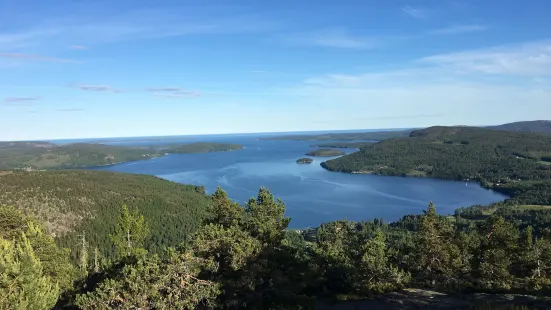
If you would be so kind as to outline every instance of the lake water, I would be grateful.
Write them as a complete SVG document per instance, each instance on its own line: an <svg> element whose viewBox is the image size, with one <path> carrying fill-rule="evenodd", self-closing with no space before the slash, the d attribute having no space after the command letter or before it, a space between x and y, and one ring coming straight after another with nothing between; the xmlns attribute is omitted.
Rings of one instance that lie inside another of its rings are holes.
<svg viewBox="0 0 551 310"><path fill-rule="evenodd" d="M255 135L230 135L157 138L115 139L101 140L102 143L116 145L155 145L170 143L187 143L199 141L238 143L244 145L244 149L239 151L198 154L174 154L154 159L120 164L96 169L120 172L148 174L181 183L203 185L210 194L219 186L226 190L231 198L240 202L244 202L255 195L261 186L266 187L285 202L288 216L292 217L291 228L301 228L339 219L358 220L380 218L390 221L395 220L406 214L418 214L425 210L430 200L435 203L440 214L450 214L458 207L476 204L486 204L505 199L504 195L480 187L475 183L470 183L429 179L350 174L330 172L320 167L320 163L329 158L315 158L312 164L299 165L295 161L311 149L312 141L275 141L259 140L260 134ZM346 152L357 151L354 149L342 149Z"/></svg>

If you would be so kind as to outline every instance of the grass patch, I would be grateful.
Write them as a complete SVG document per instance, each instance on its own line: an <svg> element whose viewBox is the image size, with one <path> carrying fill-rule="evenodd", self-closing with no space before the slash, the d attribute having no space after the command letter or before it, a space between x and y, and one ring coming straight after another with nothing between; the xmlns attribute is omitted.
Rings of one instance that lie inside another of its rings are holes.
<svg viewBox="0 0 551 310"><path fill-rule="evenodd" d="M547 205L521 205L517 207L517 209L526 210L551 210L551 206Z"/></svg>

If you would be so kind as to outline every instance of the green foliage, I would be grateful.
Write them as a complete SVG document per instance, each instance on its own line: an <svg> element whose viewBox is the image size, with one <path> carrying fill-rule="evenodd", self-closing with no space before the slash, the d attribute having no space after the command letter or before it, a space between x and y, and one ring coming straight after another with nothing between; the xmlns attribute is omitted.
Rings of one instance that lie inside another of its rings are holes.
<svg viewBox="0 0 551 310"><path fill-rule="evenodd" d="M399 176L422 176L462 180L466 179L477 180L483 185L516 197L516 201L528 204L551 204L551 193L550 189L551 171L548 167L541 168L540 159L551 154L551 138L543 135L501 131L471 127L441 127L437 126L412 132L410 137L386 140L361 149L362 150L321 164L325 168L334 171L365 173Z"/></svg>
<svg viewBox="0 0 551 310"><path fill-rule="evenodd" d="M461 262L459 253L459 249L453 241L454 237L454 230L452 225L446 218L442 218L437 215L435 205L431 202L427 210L420 219L420 226L415 239L415 252L411 266L415 271L417 278L421 283L429 281L433 285L437 282L440 284L446 284L457 281L456 276L457 271L460 267Z"/></svg>
<svg viewBox="0 0 551 310"><path fill-rule="evenodd" d="M210 308L214 305L215 298L219 293L219 287L216 283L199 279L198 275L201 269L202 262L189 253L177 253L171 250L165 259L156 255L140 259L136 263L124 265L121 270L113 277L105 279L96 285L94 290L78 296L75 303L82 309L111 309L115 308L124 309L195 309L199 306Z"/></svg>
<svg viewBox="0 0 551 310"><path fill-rule="evenodd" d="M323 157L330 157L344 155L345 153L339 150L335 149L316 149L318 150L313 150L309 152L308 152L304 155Z"/></svg>
<svg viewBox="0 0 551 310"><path fill-rule="evenodd" d="M101 166L124 162L148 159L161 156L167 153L182 154L214 152L219 151L229 151L242 149L242 145L235 144L198 142L194 143L163 146L154 148L152 147L140 147L118 146L107 145L91 143L79 143L63 145L58 145L47 142L0 142L0 169L56 169L77 168Z"/></svg>
<svg viewBox="0 0 551 310"><path fill-rule="evenodd" d="M519 237L519 232L517 228L500 217L492 216L481 226L480 236L481 240L475 264L475 271L480 280L480 284L485 288L496 289L510 289L512 284L513 277L510 272L511 267L515 258L514 255L518 247Z"/></svg>
<svg viewBox="0 0 551 310"><path fill-rule="evenodd" d="M384 234L381 230L377 230L374 236L366 242L362 249L363 254L361 258L361 263L358 267L359 277L357 280L360 292L364 294L375 293L380 293L395 290L405 286L409 281L410 275L396 267L389 264L386 249L385 238Z"/></svg>
<svg viewBox="0 0 551 310"><path fill-rule="evenodd" d="M11 242L0 238L0 309L33 309L31 310L49 309L54 306L58 298L59 292L59 287L53 283L51 278L44 272L40 261L35 254L31 243L24 233L21 233L21 237Z"/></svg>
<svg viewBox="0 0 551 310"><path fill-rule="evenodd" d="M51 236L32 218L26 216L16 209L11 207L0 207L0 239L2 239L15 242L16 245L20 243L25 244L28 242L32 248L33 255L40 263L41 274L50 277L53 284L57 284L63 290L71 288L76 276L76 270L69 260L69 250L58 247Z"/></svg>
<svg viewBox="0 0 551 310"><path fill-rule="evenodd" d="M149 233L149 229L143 216L138 213L140 212L136 209L129 211L127 206L123 204L121 214L116 225L114 234L110 235L111 240L116 248L116 252L119 257L134 255L140 255L144 254L144 242Z"/></svg>
<svg viewBox="0 0 551 310"><path fill-rule="evenodd" d="M361 148L365 147L370 146L376 142L329 142L327 143L322 143L311 145L311 147L315 147L334 148Z"/></svg>
<svg viewBox="0 0 551 310"><path fill-rule="evenodd" d="M549 135L551 135L551 121L545 120L538 120L536 121L526 121L510 123L496 126L491 126L486 128L497 130L510 131L519 132L526 132L539 133Z"/></svg>
<svg viewBox="0 0 551 310"><path fill-rule="evenodd" d="M395 138L400 137L408 137L412 130L399 130L397 131L378 131L374 132L352 133L331 133L316 135L291 135L277 136L262 138L264 140L282 140L305 141L343 141L366 140L382 140Z"/></svg>
<svg viewBox="0 0 551 310"><path fill-rule="evenodd" d="M115 249L108 235L115 233L115 229L122 205L125 204L138 210L149 224L150 233L144 241L144 245L147 250L154 253L161 253L165 247L176 246L188 239L201 225L202 221L207 215L210 198L204 194L204 187L183 185L152 176L94 171L70 171L12 172L0 173L0 205L13 205L20 210L37 218L55 237L59 245L72 249L71 257L76 263L81 248L82 234L86 235L87 244L92 248L97 247L105 259L114 259Z"/></svg>

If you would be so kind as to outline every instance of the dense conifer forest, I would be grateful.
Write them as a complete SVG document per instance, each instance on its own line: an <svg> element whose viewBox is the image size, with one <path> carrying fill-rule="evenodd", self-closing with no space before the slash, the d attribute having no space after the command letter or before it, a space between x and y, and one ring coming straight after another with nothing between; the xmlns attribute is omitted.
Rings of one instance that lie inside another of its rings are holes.
<svg viewBox="0 0 551 310"><path fill-rule="evenodd" d="M551 138L540 134L510 132L472 127L442 127L438 126L412 132L409 137L385 140L364 148L357 152L322 163L324 168L334 171L400 176L430 177L460 180L474 180L480 182L483 186L515 196L517 201L526 204L551 205L551 163L549 159L551 152Z"/></svg>
<svg viewBox="0 0 551 310"><path fill-rule="evenodd" d="M242 149L242 145L237 144L221 143L199 142L184 144L165 145L153 147L141 147L119 146L91 143L78 143L59 145L49 142L31 141L29 142L0 142L0 169L24 169L31 170L82 168L108 165L125 162L148 159L161 156L167 153L182 154L237 150Z"/></svg>
<svg viewBox="0 0 551 310"><path fill-rule="evenodd" d="M529 297L522 307L499 307L489 295L481 299L472 293L508 294L509 303L519 298L517 294L546 295L551 293L551 234L548 221L546 227L518 226L514 216L507 218L495 213L481 220L471 220L458 213L452 217L438 215L432 202L422 215L405 217L396 223L386 224L379 220L360 222L338 221L324 224L315 230L302 232L287 230L290 218L285 217L285 204L262 187L256 197L251 199L243 206L231 201L221 188L212 195L208 209L210 216L206 217L196 231L176 245L156 253L147 250L146 241L154 232L155 218L147 220L138 208L123 206L117 210L109 238L114 250L113 259L106 259L90 238L92 233L80 235L81 243L76 245L77 257L72 262L68 250L56 244L37 221L13 207L0 207L0 258L0 308L9 309L236 309L328 309L334 303L349 300L367 300L365 305L399 309L400 300L368 299L394 291L411 292L411 287L462 295L463 301L452 304L448 309L544 309L551 305L551 301L543 297ZM420 298L407 295L411 303Z"/></svg>
<svg viewBox="0 0 551 310"><path fill-rule="evenodd" d="M361 222L335 221L305 230L288 230L291 219L285 216L285 204L264 188L243 205L233 202L221 188L209 196L202 187L181 185L151 176L89 171L0 171L0 309L393 309L547 309L551 306L551 271L551 238L550 173L547 162L551 153L551 139L542 135L463 127L433 127L411 133L409 137L386 140L324 164L326 168L342 171L476 180L484 186L510 193L511 198L493 205L458 208L453 215L439 215L435 205L427 201L427 208L421 215L407 215L392 224L376 219Z"/></svg>
<svg viewBox="0 0 551 310"><path fill-rule="evenodd" d="M202 219L206 216L209 199L204 193L204 188L196 186L184 185L145 175L135 175L98 171L73 171L10 171L0 172L0 205L13 206L43 222L50 232L57 237L58 244L72 249L71 256L74 260L77 255L76 246L81 240L82 235L107 258L113 257L114 249L108 235L114 230L120 208L124 204L136 209L145 217L150 227L150 232L145 241L145 247L151 252L160 252L163 247L177 245L200 226Z"/></svg>

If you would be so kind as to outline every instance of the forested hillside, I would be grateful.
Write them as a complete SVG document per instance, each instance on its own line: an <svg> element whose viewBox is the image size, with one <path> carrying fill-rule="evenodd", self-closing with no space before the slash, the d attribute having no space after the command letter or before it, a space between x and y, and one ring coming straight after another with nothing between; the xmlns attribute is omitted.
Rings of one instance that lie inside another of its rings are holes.
<svg viewBox="0 0 551 310"><path fill-rule="evenodd" d="M112 215L115 220L104 227L110 234L115 260L106 260L102 252L95 249L92 241L84 238L75 247L78 256L75 264L69 263L69 252L56 246L41 227L12 207L0 207L0 297L0 309L46 309L215 309L333 309L334 304L348 300L357 300L356 307L380 309L548 309L551 305L551 298L510 295L517 293L545 296L551 293L551 233L548 221L546 228L519 227L514 220L492 215L483 220L469 220L458 214L453 218L439 216L431 203L423 215L409 216L389 225L379 220L360 222L339 221L324 224L314 231L298 232L286 230L291 219L284 216L285 206L282 201L274 198L268 190L261 188L257 196L243 205L232 202L220 188L213 195L209 210L211 216L205 218L197 231L189 238L181 238L179 246L157 254L147 251L145 240L159 233L152 228L162 219L145 217L136 207L119 208ZM401 291L405 288L430 289L455 295L413 290ZM475 292L509 295L470 295ZM523 305L518 308L500 308L515 305Z"/></svg>
<svg viewBox="0 0 551 310"><path fill-rule="evenodd" d="M385 175L430 177L463 180L467 179L480 181L483 185L519 196L523 192L527 204L551 204L551 191L545 188L551 183L551 137L536 134L498 131L472 127L442 127L438 126L411 132L410 137L387 140L363 148L359 151L321 164L328 170L357 173L369 173ZM541 186L541 191L535 193L530 191Z"/></svg>
<svg viewBox="0 0 551 310"><path fill-rule="evenodd" d="M108 165L123 162L147 159L161 156L167 153L181 154L239 150L243 146L236 144L196 142L197 143L167 145L152 147L142 147L114 146L102 144L80 143L62 145L58 145L47 142L0 142L0 169L54 169L79 168Z"/></svg>
<svg viewBox="0 0 551 310"><path fill-rule="evenodd" d="M74 249L79 242L83 233L91 246L96 247L107 257L112 257L113 251L108 235L113 229L122 205L126 204L138 210L150 224L151 231L145 242L145 247L152 252L157 252L165 246L175 246L196 230L207 213L206 209L209 201L202 187L183 185L151 176L95 171L9 171L0 173L0 205L13 206L37 218L53 234L58 237L58 244ZM76 257L77 253L73 251L71 256Z"/></svg>
<svg viewBox="0 0 551 310"><path fill-rule="evenodd" d="M485 128L487 128L495 130L525 132L539 133L547 135L551 135L551 121L547 120L539 120L535 121L527 121L510 123L496 126L490 126Z"/></svg>
<svg viewBox="0 0 551 310"><path fill-rule="evenodd" d="M406 137L410 134L412 130L397 130L395 131L384 131L364 132L342 133L313 134L291 135L287 135L275 136L260 138L263 140L283 140L306 141L342 141L365 140L381 140L399 137Z"/></svg>

